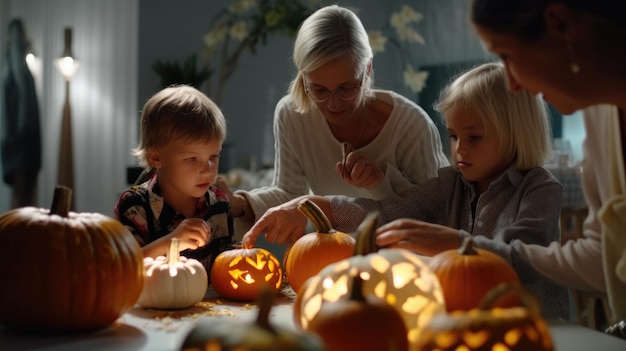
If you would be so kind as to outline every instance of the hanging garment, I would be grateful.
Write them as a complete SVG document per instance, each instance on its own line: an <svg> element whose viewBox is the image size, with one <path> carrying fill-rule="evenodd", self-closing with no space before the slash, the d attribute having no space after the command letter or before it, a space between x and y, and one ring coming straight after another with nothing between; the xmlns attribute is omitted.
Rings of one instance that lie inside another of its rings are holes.
<svg viewBox="0 0 626 351"><path fill-rule="evenodd" d="M33 77L25 60L27 43L24 28L21 19L12 19L8 28L8 41L6 47L4 63L2 69L3 90L4 98L0 107L1 139L1 158L4 183L13 186L13 198L12 207L19 207L32 205L35 200L35 193L37 176L41 166L41 139L38 101Z"/></svg>

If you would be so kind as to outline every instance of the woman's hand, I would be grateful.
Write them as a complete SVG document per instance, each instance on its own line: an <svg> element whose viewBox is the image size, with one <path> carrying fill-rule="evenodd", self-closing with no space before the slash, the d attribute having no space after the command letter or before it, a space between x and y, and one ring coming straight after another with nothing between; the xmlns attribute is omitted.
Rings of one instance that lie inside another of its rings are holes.
<svg viewBox="0 0 626 351"><path fill-rule="evenodd" d="M347 154L345 161L337 162L336 167L336 172L343 177L345 182L354 186L368 189L374 187L384 179L385 175L381 168L374 162L365 155L357 151L352 151Z"/></svg>
<svg viewBox="0 0 626 351"><path fill-rule="evenodd" d="M383 247L400 248L408 249L418 254L426 256L432 256L446 250L459 248L461 243L460 240L459 230L440 225L412 219L398 219L382 226L377 229L376 245Z"/></svg>
<svg viewBox="0 0 626 351"><path fill-rule="evenodd" d="M297 208L298 204L305 199L305 195L294 199L281 205L268 209L265 213L250 229L243 237L242 242L243 248L253 248L258 236L264 233L267 241L279 244L285 244L290 245L303 235L306 229L307 219Z"/></svg>

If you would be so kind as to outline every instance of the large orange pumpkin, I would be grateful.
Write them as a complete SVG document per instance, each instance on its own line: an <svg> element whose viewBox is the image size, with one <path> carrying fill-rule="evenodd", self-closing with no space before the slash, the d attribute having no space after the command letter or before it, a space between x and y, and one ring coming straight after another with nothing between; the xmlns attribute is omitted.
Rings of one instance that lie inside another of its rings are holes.
<svg viewBox="0 0 626 351"><path fill-rule="evenodd" d="M460 249L447 250L436 255L429 261L429 265L438 277L442 288L448 312L459 310L469 310L478 307L485 294L501 283L519 283L519 278L516 272L505 259L493 253L483 249L475 248L471 237L466 237ZM519 303L517 299L503 299L499 306L505 307L517 305Z"/></svg>
<svg viewBox="0 0 626 351"><path fill-rule="evenodd" d="M323 268L330 264L349 257L353 255L356 240L348 234L332 229L330 222L321 209L314 203L307 199L298 205L298 210L302 213L315 225L317 232L309 233L302 236L291 245L285 253L284 261L284 267L287 278L289 284L296 293L299 291L305 281L316 274Z"/></svg>
<svg viewBox="0 0 626 351"><path fill-rule="evenodd" d="M50 210L32 207L25 207L8 211L0 217L0 266L5 267L3 285L0 291L0 324L10 328L32 330L71 332L101 329L112 324L125 312L134 306L141 293L143 284L143 256L140 246L129 231L119 221L97 213L80 213L70 212L71 188L57 187Z"/></svg>

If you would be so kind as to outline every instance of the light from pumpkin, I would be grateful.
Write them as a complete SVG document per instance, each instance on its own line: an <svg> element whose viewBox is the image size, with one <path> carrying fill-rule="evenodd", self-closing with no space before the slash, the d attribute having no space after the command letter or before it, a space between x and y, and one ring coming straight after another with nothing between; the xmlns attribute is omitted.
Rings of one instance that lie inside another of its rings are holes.
<svg viewBox="0 0 626 351"><path fill-rule="evenodd" d="M316 317L311 321L309 330L319 335L322 339L328 351L363 350L392 350L403 351L408 350L408 332L402 317L396 309L386 302L363 294L362 288L363 280L359 274L352 279L350 294L337 301L328 303L322 305Z"/></svg>
<svg viewBox="0 0 626 351"><path fill-rule="evenodd" d="M403 249L378 249L375 245L375 228L378 214L370 213L357 230L357 240L354 256L329 265L323 269L316 275L308 279L294 302L294 322L305 330L309 330L311 323L317 316L323 305L344 299L351 294L350 281L358 274L363 280L363 294L372 298L376 298L393 306L403 318L408 331L409 342L414 342L419 336L421 328L427 324L434 315L445 312L445 303L438 279L429 267L413 252Z"/></svg>
<svg viewBox="0 0 626 351"><path fill-rule="evenodd" d="M331 228L331 223L320 208L314 203L308 199L297 205L298 210L306 216L313 224L316 228L317 232L309 233L304 235L297 240L286 250L284 260L284 267L288 282L292 289L298 294L302 285L307 279L315 275L323 268L330 264L346 258L351 257L354 251L355 239L349 235L345 233L337 231Z"/></svg>
<svg viewBox="0 0 626 351"><path fill-rule="evenodd" d="M210 277L211 283L214 289L220 296L234 300L247 301L252 301L258 299L259 293L264 286L268 286L271 291L275 293L280 290L282 283L282 271L279 260L270 252L262 248L253 248L249 249L239 248L227 250L219 254L212 265Z"/></svg>
<svg viewBox="0 0 626 351"><path fill-rule="evenodd" d="M530 350L537 351L550 351L554 349L551 335L547 325L541 316L539 300L532 293L518 284L503 283L492 289L484 298L479 307L468 311L458 310L448 314L443 314L436 316L425 326L422 334L415 346L414 351L453 351L464 350L468 351L479 350L520 351ZM525 307L518 306L506 308L494 307L501 298L515 294L523 303Z"/></svg>
<svg viewBox="0 0 626 351"><path fill-rule="evenodd" d="M205 267L197 260L180 256L179 239L172 237L167 256L149 257L144 258L144 287L137 303L146 308L169 309L178 309L190 307L199 302L203 299L208 288L208 277Z"/></svg>
<svg viewBox="0 0 626 351"><path fill-rule="evenodd" d="M263 287L258 295L258 312L256 320L251 323L244 323L236 319L226 319L206 318L199 320L186 337L181 348L182 351L287 351L324 351L325 349L319 337L311 333L306 333L275 327L270 323L269 318L274 298L276 294L269 289Z"/></svg>
<svg viewBox="0 0 626 351"><path fill-rule="evenodd" d="M32 207L24 207L9 211L0 216L0 265L6 268L3 275L3 286L0 290L0 323L7 328L51 332L75 332L101 329L109 326L134 306L142 291L143 279L142 250L132 234L119 221L99 213L78 213L70 211L72 190L66 187L57 186L50 210Z"/></svg>
<svg viewBox="0 0 626 351"><path fill-rule="evenodd" d="M475 248L471 237L466 237L460 249L446 250L434 256L428 263L437 276L442 287L448 313L457 310L468 310L478 307L487 292L502 283L520 283L519 276L505 259L487 250ZM501 307L510 307L520 304L516 298L501 301Z"/></svg>

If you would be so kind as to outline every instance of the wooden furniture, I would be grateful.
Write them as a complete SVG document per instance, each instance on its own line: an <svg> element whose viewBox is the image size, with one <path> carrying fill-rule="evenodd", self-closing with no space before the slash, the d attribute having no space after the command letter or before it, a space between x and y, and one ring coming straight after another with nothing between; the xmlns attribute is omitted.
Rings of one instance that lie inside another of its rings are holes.
<svg viewBox="0 0 626 351"><path fill-rule="evenodd" d="M590 293L574 289L569 289L574 309L577 324L597 330L603 330L606 328L607 316L610 316L610 311L607 299L605 295ZM583 223L588 213L588 208L580 208L578 209L563 209L561 216L561 239L563 244L569 240L575 240L583 237Z"/></svg>
<svg viewBox="0 0 626 351"><path fill-rule="evenodd" d="M550 165L546 167L559 181L563 185L562 206L560 223L561 229L561 243L565 243L569 240L575 240L583 237L583 223L588 214L588 210L583 193L580 175L581 170L579 165L567 166ZM608 302L605 296L598 294L593 294L569 288L575 315L576 321L579 325L588 327L597 330L603 330L606 326L606 319L609 314Z"/></svg>

